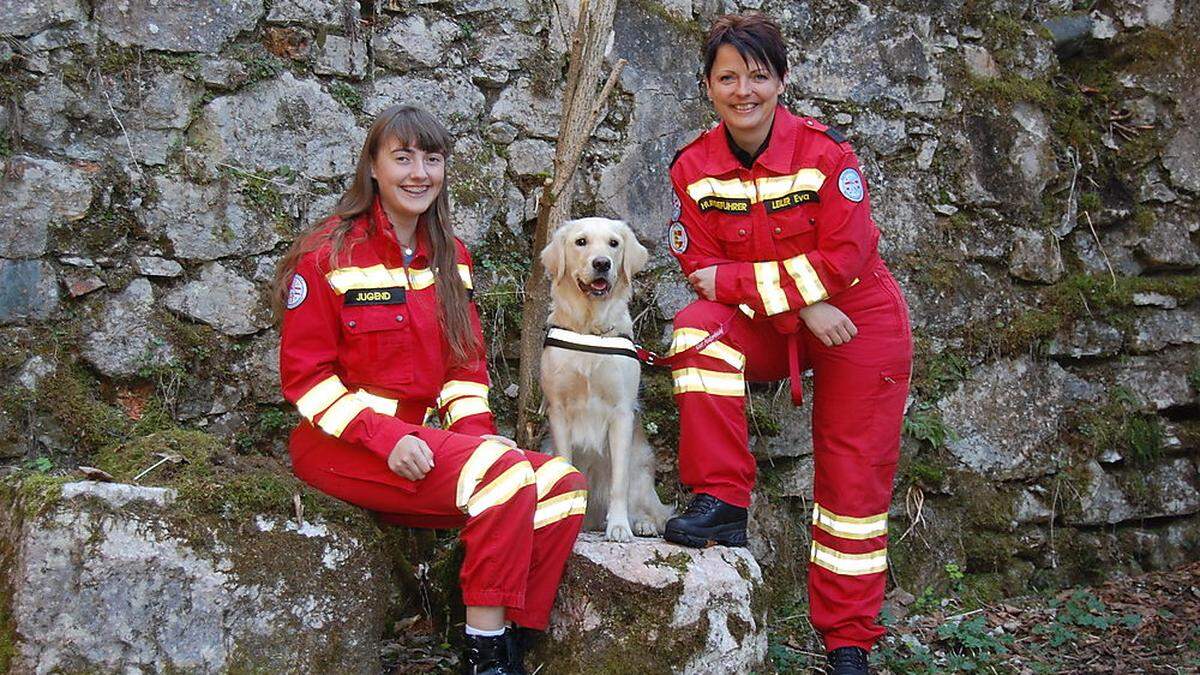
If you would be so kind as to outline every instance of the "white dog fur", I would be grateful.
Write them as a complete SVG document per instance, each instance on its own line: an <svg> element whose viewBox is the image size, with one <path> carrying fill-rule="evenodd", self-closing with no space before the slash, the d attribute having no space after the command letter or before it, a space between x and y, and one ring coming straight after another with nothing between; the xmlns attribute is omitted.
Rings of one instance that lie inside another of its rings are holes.
<svg viewBox="0 0 1200 675"><path fill-rule="evenodd" d="M541 379L555 452L582 470L589 482L589 497L585 525L589 530L604 527L608 540L630 542L633 535L648 536L660 535L673 510L661 502L654 488L654 454L644 435L637 403L640 362L625 356L587 353L550 346L542 350ZM649 255L625 222L596 217L567 221L555 231L540 258L551 280L551 309L547 323L579 333L609 336L631 335L633 326L628 307L632 277L645 266Z"/></svg>

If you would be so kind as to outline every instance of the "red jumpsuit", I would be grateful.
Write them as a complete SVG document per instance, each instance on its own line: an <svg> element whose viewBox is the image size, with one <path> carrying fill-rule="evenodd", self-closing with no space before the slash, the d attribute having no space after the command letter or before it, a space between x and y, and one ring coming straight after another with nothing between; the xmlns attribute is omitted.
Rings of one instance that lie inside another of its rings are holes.
<svg viewBox="0 0 1200 675"><path fill-rule="evenodd" d="M716 302L700 299L676 314L670 354L683 353L672 364L675 396L681 419L679 458L680 479L696 492L709 494L737 506L748 507L757 469L748 447L744 381L775 381L803 368L813 369L814 510L809 575L810 603L814 627L823 635L828 650L844 646L870 647L884 631L875 621L885 592L886 524L911 368L911 336L906 304L896 283L877 253L878 230L870 216L869 203L856 155L840 135L811 119L801 119L778 106L768 146L747 169L731 151L723 123L682 149L669 171L677 201L668 241L685 274L716 264ZM840 308L858 328L858 335L841 346L825 347L799 319L798 309L821 300ZM699 352L687 350L724 325L728 332Z"/></svg>
<svg viewBox="0 0 1200 675"><path fill-rule="evenodd" d="M417 248L408 265L378 199L371 214L356 219L337 265L331 265L328 241L301 258L291 284L282 328L280 366L283 393L304 418L292 434L289 446L295 475L321 491L380 514L387 522L420 527L461 527L466 556L459 572L464 603L469 606L505 606L508 620L530 628L545 629L566 560L582 524L586 495L584 477L563 459L516 449L478 436L497 433L488 403L488 377L484 356L455 369L446 365L450 350L442 334L424 226L419 227ZM409 433L424 440L433 451L434 466L422 480L413 481L393 473L385 462L397 442ZM465 246L456 241L460 275L469 290L471 261ZM434 409L441 414L446 431L427 428L421 424ZM476 336L480 335L479 319L473 303L469 311Z"/></svg>

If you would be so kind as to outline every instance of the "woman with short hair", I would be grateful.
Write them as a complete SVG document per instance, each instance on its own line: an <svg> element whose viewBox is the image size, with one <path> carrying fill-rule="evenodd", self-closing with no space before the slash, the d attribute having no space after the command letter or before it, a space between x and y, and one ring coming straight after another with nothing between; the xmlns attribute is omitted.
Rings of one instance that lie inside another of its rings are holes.
<svg viewBox="0 0 1200 675"><path fill-rule="evenodd" d="M813 119L796 116L779 103L788 70L786 47L777 24L763 16L720 17L709 30L703 53L705 90L722 122L681 149L670 168L675 203L668 233L669 246L700 298L676 314L671 350L675 397L680 413L679 477L695 494L686 512L667 522L665 538L686 545L747 545L747 512L757 467L748 447L744 382L791 378L793 402L800 404L800 373L811 366L814 377L813 410L814 502L808 591L813 624L825 641L830 671L842 675L867 672L867 652L885 630L876 622L885 587L887 518L913 356L908 311L900 289L877 253L879 231L871 217L866 184L852 148L841 134Z"/></svg>

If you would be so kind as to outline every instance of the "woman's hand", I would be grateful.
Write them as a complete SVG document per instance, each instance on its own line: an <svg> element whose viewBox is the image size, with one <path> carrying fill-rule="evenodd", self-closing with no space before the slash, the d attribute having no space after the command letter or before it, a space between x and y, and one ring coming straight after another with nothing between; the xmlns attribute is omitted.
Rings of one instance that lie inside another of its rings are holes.
<svg viewBox="0 0 1200 675"><path fill-rule="evenodd" d="M409 435L400 439L391 452L387 460L388 468L399 476L415 481L420 480L433 468L434 463L432 450L426 442L415 436Z"/></svg>
<svg viewBox="0 0 1200 675"><path fill-rule="evenodd" d="M857 334L857 328L849 318L838 308L825 302L819 302L807 306L799 310L799 315L811 332L822 341L825 346L835 346L847 343Z"/></svg>
<svg viewBox="0 0 1200 675"><path fill-rule="evenodd" d="M517 445L514 440L508 438L500 435L484 434L481 438L501 443L511 448L517 448Z"/></svg>
<svg viewBox="0 0 1200 675"><path fill-rule="evenodd" d="M717 268L716 266L708 266L694 271L688 276L688 280L695 292L702 298L712 301L716 301L716 295L715 291Z"/></svg>

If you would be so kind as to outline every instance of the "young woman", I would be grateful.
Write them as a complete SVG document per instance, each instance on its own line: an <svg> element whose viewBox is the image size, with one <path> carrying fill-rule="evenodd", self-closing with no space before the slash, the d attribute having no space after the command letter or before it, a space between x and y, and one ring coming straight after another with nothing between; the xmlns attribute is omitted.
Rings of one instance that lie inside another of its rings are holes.
<svg viewBox="0 0 1200 675"><path fill-rule="evenodd" d="M911 337L907 308L899 288L876 251L879 232L870 215L866 185L853 150L839 133L812 119L797 117L778 103L787 72L786 48L776 23L760 16L725 16L713 24L703 49L706 92L722 122L679 151L670 169L675 201L668 242L699 298L674 317L674 396L680 412L679 476L695 495L686 513L666 523L666 539L687 545L746 545L746 513L757 467L749 450L744 403L745 380L766 381L791 377L794 403L800 401L799 372L813 368L814 504L809 586L813 625L823 634L832 673L867 673L867 652L884 631L876 622L885 584L887 518L911 367Z"/></svg>
<svg viewBox="0 0 1200 675"><path fill-rule="evenodd" d="M337 204L334 215L299 237L278 268L275 293L282 317L280 366L283 393L304 418L289 439L294 474L317 489L379 514L384 521L416 527L458 527L466 550L460 574L467 630L464 673L524 673L519 635L505 624L544 631L566 560L582 524L586 495L584 477L564 460L514 448L513 442L498 436L488 404L488 379L479 319L471 297L471 258L451 228L444 170L453 140L434 118L418 108L395 106L381 113L366 136L353 184ZM432 411L440 413L445 431L421 426Z"/></svg>

